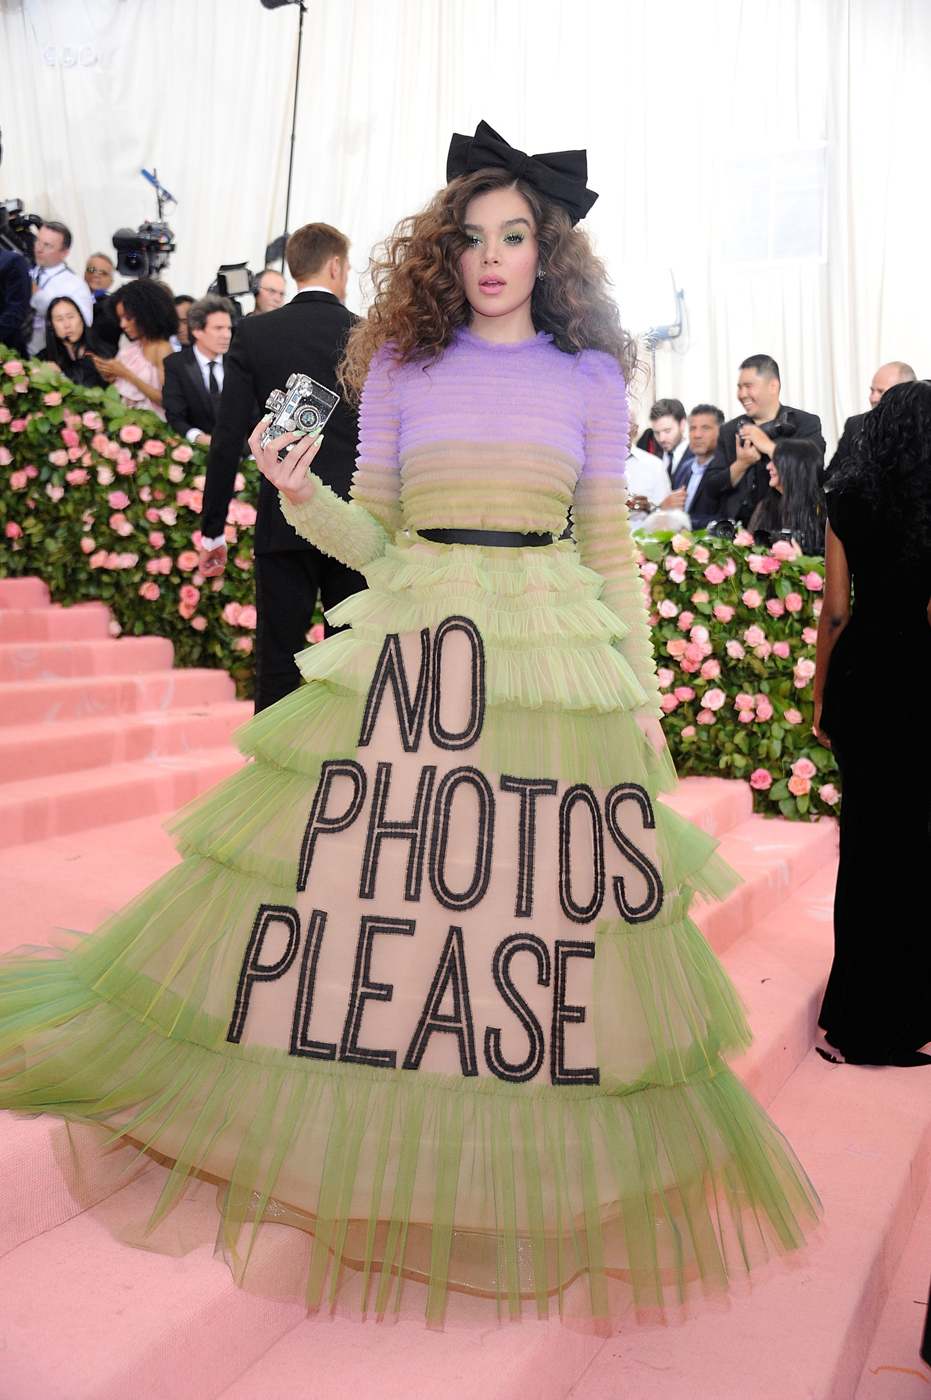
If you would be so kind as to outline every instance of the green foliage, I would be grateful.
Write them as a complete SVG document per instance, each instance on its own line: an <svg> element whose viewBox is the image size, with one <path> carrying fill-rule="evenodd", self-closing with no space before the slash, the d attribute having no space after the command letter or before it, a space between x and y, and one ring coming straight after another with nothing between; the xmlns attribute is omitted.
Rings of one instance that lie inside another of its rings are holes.
<svg viewBox="0 0 931 1400"><path fill-rule="evenodd" d="M773 551L755 547L749 534L741 531L733 542L696 533L640 535L641 573L649 589L653 635L663 699L665 730L679 773L750 778L757 812L810 821L838 811L840 783L834 757L812 735L815 639L823 578L823 560L796 555L789 546L777 544Z"/></svg>
<svg viewBox="0 0 931 1400"><path fill-rule="evenodd" d="M239 477L228 523L229 563L223 577L205 581L195 568L206 450L178 438L154 413L125 406L114 389L87 389L72 383L51 364L34 361L23 367L10 351L0 346L0 530L6 546L0 556L0 577L36 574L45 580L55 601L66 604L97 598L113 609L113 633L155 634L172 640L177 665L222 668L234 675L240 695L251 695L253 665L254 591L252 537L258 486L255 471Z"/></svg>

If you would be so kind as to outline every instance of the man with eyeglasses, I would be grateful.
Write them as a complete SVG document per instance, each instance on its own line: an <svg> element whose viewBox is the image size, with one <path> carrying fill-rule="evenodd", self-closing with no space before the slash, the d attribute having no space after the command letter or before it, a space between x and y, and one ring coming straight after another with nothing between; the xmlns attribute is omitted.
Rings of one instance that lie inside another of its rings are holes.
<svg viewBox="0 0 931 1400"><path fill-rule="evenodd" d="M93 302L91 292L86 282L67 267L65 260L72 243L71 231L64 224L49 220L41 226L35 235L34 250L35 265L32 271L32 294L30 301L33 313L33 326L27 349L30 356L37 356L45 346L45 322L47 309L52 300L63 295L71 298L79 308L88 327L93 324Z"/></svg>
<svg viewBox="0 0 931 1400"><path fill-rule="evenodd" d="M121 330L110 291L114 278L114 264L107 254L99 252L89 256L85 272L85 279L93 298L93 330L102 354L106 352L112 358L116 356Z"/></svg>

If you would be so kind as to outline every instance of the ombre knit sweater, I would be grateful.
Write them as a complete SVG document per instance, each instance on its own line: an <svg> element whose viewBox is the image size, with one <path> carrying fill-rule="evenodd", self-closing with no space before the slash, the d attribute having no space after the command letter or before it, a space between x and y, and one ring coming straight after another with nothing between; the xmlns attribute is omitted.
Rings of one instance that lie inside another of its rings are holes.
<svg viewBox="0 0 931 1400"><path fill-rule="evenodd" d="M570 510L580 561L604 578L603 601L623 620L628 633L619 644L646 693L649 713L660 714L650 638L636 557L629 530L624 472L629 424L625 383L618 363L606 353L588 350L574 356L558 350L547 333L517 344L495 344L461 329L452 344L434 364L397 364L388 346L376 354L364 388L359 415L359 453L352 491L353 504L347 506L318 482L314 499L298 508L282 499L283 511L298 532L358 570L377 559L400 531L447 528L563 533Z"/></svg>

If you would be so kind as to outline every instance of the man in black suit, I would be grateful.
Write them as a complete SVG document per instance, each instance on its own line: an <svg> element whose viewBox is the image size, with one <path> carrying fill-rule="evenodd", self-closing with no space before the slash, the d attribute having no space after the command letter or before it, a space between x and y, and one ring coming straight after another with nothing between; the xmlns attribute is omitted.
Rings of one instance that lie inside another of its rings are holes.
<svg viewBox="0 0 931 1400"><path fill-rule="evenodd" d="M357 319L344 306L349 269L349 239L329 225L318 223L299 228L288 240L286 258L299 292L288 306L240 320L226 363L225 380L209 456L203 506L200 570L206 577L221 573L226 564L225 522L240 461L242 440L255 426L255 404L264 405L272 390L283 390L290 375L299 371L338 393L336 371L351 327ZM293 530L282 514L276 489L262 476L254 540L257 620L255 710L266 708L298 687L302 681L293 655L304 648L319 593L324 611L366 586L364 578L310 544ZM343 399L329 420L313 471L344 499L348 499L357 450L357 416Z"/></svg>
<svg viewBox="0 0 931 1400"><path fill-rule="evenodd" d="M163 405L169 426L194 444L210 446L225 378L225 362L232 335L232 306L228 300L215 295L208 295L191 304L188 314L188 325L192 342L164 359ZM244 438L240 438L240 456Z"/></svg>
<svg viewBox="0 0 931 1400"><path fill-rule="evenodd" d="M753 355L741 363L736 394L745 411L742 415L722 425L714 459L705 472L705 488L715 507L713 514L718 519L730 518L747 526L756 505L769 489L767 463L778 439L796 437L813 440L823 453L825 448L820 419L815 415L783 405L780 401L781 380L778 364L769 355Z"/></svg>
<svg viewBox="0 0 931 1400"><path fill-rule="evenodd" d="M705 478L706 469L713 460L718 444L720 429L724 421L724 413L714 405L700 403L690 412L688 420L689 446L673 476L673 490L685 490L682 507L688 513L693 529L704 528L717 517L717 501L708 494Z"/></svg>
<svg viewBox="0 0 931 1400"><path fill-rule="evenodd" d="M895 384L914 381L917 377L911 366L901 361L893 361L882 366L874 374L869 393L871 408L875 407L885 392ZM823 479L827 480L835 471L850 458L854 442L861 429L866 413L854 415L847 419L834 455L824 471Z"/></svg>

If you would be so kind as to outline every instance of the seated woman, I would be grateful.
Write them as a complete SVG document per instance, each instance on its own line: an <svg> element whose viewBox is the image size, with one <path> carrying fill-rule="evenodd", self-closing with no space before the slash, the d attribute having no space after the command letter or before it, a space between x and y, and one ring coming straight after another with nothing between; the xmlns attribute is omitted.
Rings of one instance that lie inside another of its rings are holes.
<svg viewBox="0 0 931 1400"><path fill-rule="evenodd" d="M123 285L115 295L117 316L130 344L121 348L114 360L93 355L94 362L103 379L116 384L124 403L152 410L164 421L165 415L162 405L163 361L174 351L169 338L177 332L177 316L170 293L158 283L146 278L140 278Z"/></svg>
<svg viewBox="0 0 931 1400"><path fill-rule="evenodd" d="M768 464L770 489L755 508L749 524L758 544L770 545L778 536L795 541L806 555L823 556L825 551L825 533L826 513L823 493L819 483L823 464L823 455L816 442L807 439L790 438L778 440Z"/></svg>
<svg viewBox="0 0 931 1400"><path fill-rule="evenodd" d="M78 305L70 297L62 296L51 300L46 316L46 341L43 357L54 364L74 383L87 387L106 387L92 356L98 347Z"/></svg>

